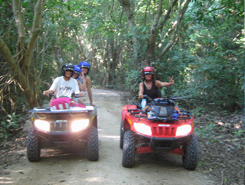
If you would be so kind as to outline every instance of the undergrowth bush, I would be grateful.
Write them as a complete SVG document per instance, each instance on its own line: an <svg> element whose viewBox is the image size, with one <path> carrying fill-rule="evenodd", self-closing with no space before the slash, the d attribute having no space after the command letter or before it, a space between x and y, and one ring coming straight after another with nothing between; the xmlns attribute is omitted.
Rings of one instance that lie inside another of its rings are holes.
<svg viewBox="0 0 245 185"><path fill-rule="evenodd" d="M11 135L13 133L20 127L22 122L24 119L24 117L20 114L17 115L14 113L10 114L8 114L7 117L5 117L2 121L1 119L0 126L0 137L1 141L5 142L5 141L9 140L8 139Z"/></svg>

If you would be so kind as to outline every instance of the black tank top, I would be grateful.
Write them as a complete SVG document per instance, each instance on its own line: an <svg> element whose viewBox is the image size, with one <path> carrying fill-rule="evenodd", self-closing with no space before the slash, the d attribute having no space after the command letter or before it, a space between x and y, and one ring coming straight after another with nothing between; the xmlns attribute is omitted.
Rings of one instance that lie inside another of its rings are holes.
<svg viewBox="0 0 245 185"><path fill-rule="evenodd" d="M157 98L161 98L161 94L160 90L156 87L155 82L155 81L154 79L152 83L152 87L149 91L147 88L144 82L143 81L144 93L142 94L147 95L151 98L153 99Z"/></svg>

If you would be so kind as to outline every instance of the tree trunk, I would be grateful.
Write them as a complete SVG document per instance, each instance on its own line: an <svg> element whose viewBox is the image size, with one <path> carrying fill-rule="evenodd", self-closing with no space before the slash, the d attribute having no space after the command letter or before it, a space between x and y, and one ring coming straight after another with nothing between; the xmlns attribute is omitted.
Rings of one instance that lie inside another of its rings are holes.
<svg viewBox="0 0 245 185"><path fill-rule="evenodd" d="M162 0L160 0L158 5L158 9L154 20L149 32L149 40L147 49L146 53L146 57L145 59L146 65L150 65L151 62L154 61L155 57L155 52L156 36L156 28L160 18L162 14Z"/></svg>
<svg viewBox="0 0 245 185"><path fill-rule="evenodd" d="M186 11L191 0L188 0L184 1L182 6L180 7L183 7L179 12L177 21L174 23L171 30L168 31L170 32L165 35L171 35L171 37L169 41L165 47L163 49L160 55L159 54L159 58L162 58L166 53L174 44L176 41L177 34L179 27L180 24L183 18Z"/></svg>
<svg viewBox="0 0 245 185"><path fill-rule="evenodd" d="M39 105L38 100L38 94L36 82L36 78L30 71L31 62L33 57L33 50L36 44L37 38L39 34L40 30L41 20L41 15L46 0L37 0L34 10L34 15L32 27L29 38L27 44L25 44L26 36L25 37L26 30L25 32L23 16L21 10L21 1L17 0L13 0L13 5L12 5L14 13L16 23L18 31L18 40L16 46L16 54L14 55L11 54L10 50L4 41L0 37L0 52L4 57L6 61L8 66L11 68L13 76L22 90L27 101L30 107L31 108L35 107Z"/></svg>
<svg viewBox="0 0 245 185"><path fill-rule="evenodd" d="M102 85L103 87L107 86L109 82L110 66L108 58L109 53L108 50L108 41L106 41L106 46L103 48L105 48L104 50L103 61L105 62L103 62L105 66L106 70L105 76L104 77L102 81Z"/></svg>
<svg viewBox="0 0 245 185"><path fill-rule="evenodd" d="M123 9L126 14L128 21L129 29L131 30L133 37L132 35L133 42L134 60L135 61L134 64L135 64L134 67L136 69L138 69L140 63L140 59L139 42L136 36L139 34L135 31L136 25L134 19L134 2L131 0L118 0L123 8Z"/></svg>

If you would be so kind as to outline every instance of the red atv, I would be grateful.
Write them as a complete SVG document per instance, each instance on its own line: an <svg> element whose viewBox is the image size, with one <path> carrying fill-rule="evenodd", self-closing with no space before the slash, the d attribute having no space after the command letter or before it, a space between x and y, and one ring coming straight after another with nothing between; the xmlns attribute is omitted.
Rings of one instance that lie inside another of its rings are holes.
<svg viewBox="0 0 245 185"><path fill-rule="evenodd" d="M198 144L197 137L194 133L194 120L190 113L186 111L180 111L178 107L174 103L175 100L180 98L158 98L153 100L149 97L145 95L144 97L150 102L143 108L139 105L124 105L122 111L122 118L120 134L120 147L123 151L122 165L129 168L134 166L135 162L135 154L154 152L168 152L182 155L183 167L189 170L193 170L196 168L198 160Z"/></svg>

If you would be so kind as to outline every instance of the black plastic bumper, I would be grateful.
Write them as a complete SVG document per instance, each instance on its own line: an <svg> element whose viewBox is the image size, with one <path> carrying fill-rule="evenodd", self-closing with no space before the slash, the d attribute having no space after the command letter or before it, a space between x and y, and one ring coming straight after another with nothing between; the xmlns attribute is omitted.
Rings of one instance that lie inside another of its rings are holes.
<svg viewBox="0 0 245 185"><path fill-rule="evenodd" d="M135 134L135 137L139 144L139 146L150 146L152 151L165 151L167 152L179 147L183 145L188 141L192 134L185 136L181 137L165 138L149 137L138 134Z"/></svg>

